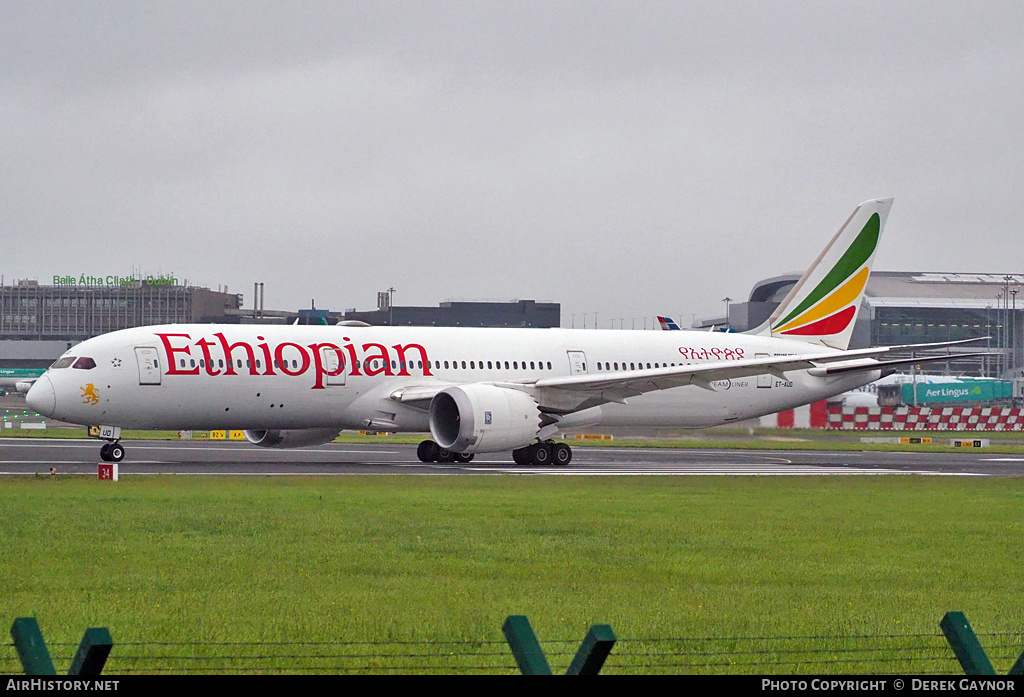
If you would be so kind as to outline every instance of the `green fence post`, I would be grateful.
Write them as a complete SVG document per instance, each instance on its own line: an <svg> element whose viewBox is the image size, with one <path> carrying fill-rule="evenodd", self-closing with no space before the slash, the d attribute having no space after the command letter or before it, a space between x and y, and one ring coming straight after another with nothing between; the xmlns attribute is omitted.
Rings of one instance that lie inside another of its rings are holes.
<svg viewBox="0 0 1024 697"><path fill-rule="evenodd" d="M1024 653L1023 651L1013 666L1010 670L1007 675L1014 676L1020 675L1024 675Z"/></svg>
<svg viewBox="0 0 1024 697"><path fill-rule="evenodd" d="M10 631L13 640L24 671L25 675L57 675L36 618L32 617L24 617L15 619Z"/></svg>
<svg viewBox="0 0 1024 697"><path fill-rule="evenodd" d="M68 674L78 676L95 676L100 675L113 645L111 636L107 628L88 628L84 634L70 668Z"/></svg>
<svg viewBox="0 0 1024 697"><path fill-rule="evenodd" d="M521 673L525 675L552 675L552 671L527 617L519 615L508 617L503 626L503 632L515 658Z"/></svg>
<svg viewBox="0 0 1024 697"><path fill-rule="evenodd" d="M609 625L594 625L589 630L568 670L566 675L597 675L602 668L616 641L614 633Z"/></svg>
<svg viewBox="0 0 1024 697"><path fill-rule="evenodd" d="M965 616L962 612L947 612L941 621L940 626L956 656L967 675L997 675L993 667Z"/></svg>

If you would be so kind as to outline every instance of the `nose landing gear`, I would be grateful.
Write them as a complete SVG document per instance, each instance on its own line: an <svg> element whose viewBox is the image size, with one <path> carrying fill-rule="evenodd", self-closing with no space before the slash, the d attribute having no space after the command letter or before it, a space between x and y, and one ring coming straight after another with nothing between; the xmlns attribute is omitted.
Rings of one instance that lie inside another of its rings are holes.
<svg viewBox="0 0 1024 697"><path fill-rule="evenodd" d="M118 462L122 461L125 455L125 449L119 442L115 441L113 442L107 442L100 448L100 456L103 461L110 462Z"/></svg>

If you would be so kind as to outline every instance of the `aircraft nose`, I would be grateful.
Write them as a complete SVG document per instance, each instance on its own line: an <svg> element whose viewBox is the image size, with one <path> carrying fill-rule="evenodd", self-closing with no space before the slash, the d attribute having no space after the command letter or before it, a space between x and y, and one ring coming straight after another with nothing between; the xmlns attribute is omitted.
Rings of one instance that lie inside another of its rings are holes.
<svg viewBox="0 0 1024 697"><path fill-rule="evenodd" d="M39 413L46 416L52 416L55 410L55 391L52 383L47 376L42 376L36 380L26 395L26 403Z"/></svg>

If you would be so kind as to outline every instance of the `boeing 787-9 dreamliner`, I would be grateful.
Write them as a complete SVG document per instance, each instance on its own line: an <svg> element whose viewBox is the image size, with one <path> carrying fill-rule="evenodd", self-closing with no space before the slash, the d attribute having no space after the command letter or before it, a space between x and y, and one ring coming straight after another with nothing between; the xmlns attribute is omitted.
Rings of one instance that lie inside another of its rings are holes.
<svg viewBox="0 0 1024 697"><path fill-rule="evenodd" d="M118 462L126 455L120 440L121 429L241 429L250 443L265 447L300 447L330 442L344 429L369 429L396 432L431 432L417 450L422 462L468 461L476 453L510 452L518 464L569 464L573 450L553 437L560 432L595 427L707 427L760 416L841 394L889 373L898 365L930 359L894 357L901 347L847 350L879 239L893 200L870 200L857 207L764 326L745 333L587 330L396 327L346 323L330 326L283 326L182 324L124 329L84 341L59 358L31 387L26 401L41 414L68 422L102 427L101 459ZM951 343L912 347L939 348Z"/></svg>

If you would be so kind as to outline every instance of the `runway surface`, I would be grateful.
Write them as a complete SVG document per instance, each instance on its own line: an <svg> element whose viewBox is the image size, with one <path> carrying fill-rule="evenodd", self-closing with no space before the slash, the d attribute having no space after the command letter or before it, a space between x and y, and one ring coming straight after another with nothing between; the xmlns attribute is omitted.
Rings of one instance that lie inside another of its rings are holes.
<svg viewBox="0 0 1024 697"><path fill-rule="evenodd" d="M245 443L197 441L123 441L128 455L119 466L119 475L162 474L254 476L425 475L628 476L718 476L869 475L1024 476L1024 456L990 454L980 450L943 454L912 452L759 451L731 449L681 449L575 446L573 461L566 467L520 467L506 454L479 455L469 464L424 464L417 461L415 444L333 444L296 450L263 449ZM100 442L70 439L10 439L0 439L0 475L62 474L96 475Z"/></svg>

